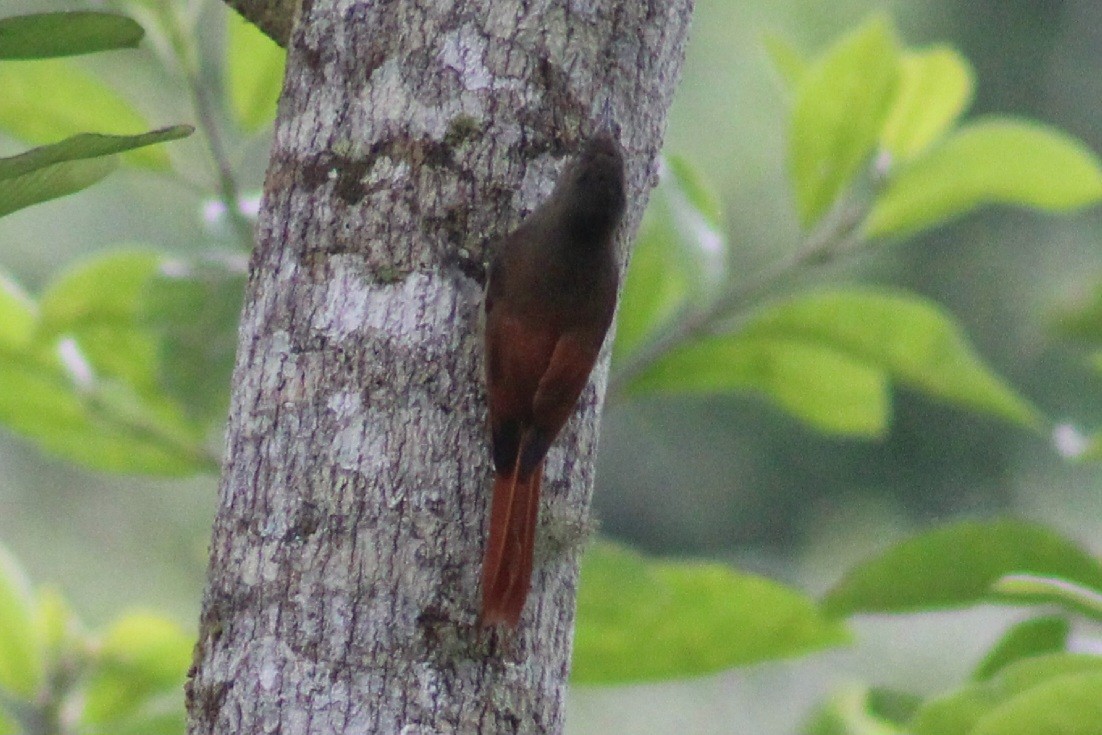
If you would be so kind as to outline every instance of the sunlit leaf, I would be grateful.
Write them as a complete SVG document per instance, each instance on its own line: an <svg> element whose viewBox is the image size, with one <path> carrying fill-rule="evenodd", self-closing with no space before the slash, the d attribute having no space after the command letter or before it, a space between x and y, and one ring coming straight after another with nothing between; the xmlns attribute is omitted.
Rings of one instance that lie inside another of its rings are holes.
<svg viewBox="0 0 1102 735"><path fill-rule="evenodd" d="M1005 575L1019 573L1056 576L1098 588L1102 585L1102 563L1077 545L1042 526L1010 519L955 523L912 537L857 565L824 597L824 608L834 614L905 612L940 609L1001 600L991 590L991 585Z"/></svg>
<svg viewBox="0 0 1102 735"><path fill-rule="evenodd" d="M614 357L619 361L641 345L691 303L702 303L726 278L726 247L718 198L696 169L684 159L670 156L661 167L662 177L648 208L626 277L619 311Z"/></svg>
<svg viewBox="0 0 1102 735"><path fill-rule="evenodd" d="M702 175L685 159L670 155L666 160L667 183L662 192L672 215L674 224L682 241L685 254L695 266L694 279L698 288L707 291L726 281L727 252L718 197L710 186L704 182Z"/></svg>
<svg viewBox="0 0 1102 735"><path fill-rule="evenodd" d="M19 699L31 699L42 684L44 657L33 592L22 569L6 549L0 546L0 693Z"/></svg>
<svg viewBox="0 0 1102 735"><path fill-rule="evenodd" d="M964 126L927 154L897 170L880 196L864 225L865 232L872 237L907 234L945 222L984 204L1004 204L1030 207L1048 211L1067 211L1102 200L1102 169L1096 156L1080 142L1050 128L1021 120L992 118Z"/></svg>
<svg viewBox="0 0 1102 735"><path fill-rule="evenodd" d="M881 146L900 161L912 159L926 150L952 126L971 101L974 84L974 76L968 61L950 47L939 46L926 50L904 52L901 59L902 71L898 94L881 133Z"/></svg>
<svg viewBox="0 0 1102 735"><path fill-rule="evenodd" d="M908 728L909 735L970 735L975 732L977 724L1003 704L1053 682L1059 681L1069 676L1085 675L1096 676L1102 673L1102 657L1070 654L1050 654L1026 658L1008 665L989 680L968 685L942 696L930 700L919 709ZM1023 735L1053 734L1062 731L1042 728L1022 731Z"/></svg>
<svg viewBox="0 0 1102 735"><path fill-rule="evenodd" d="M807 60L787 39L772 33L766 33L761 37L762 44L775 70L790 90L795 88L806 73L809 65Z"/></svg>
<svg viewBox="0 0 1102 735"><path fill-rule="evenodd" d="M110 735L186 735L186 712L181 689L179 695L171 694L158 696L121 720L110 722Z"/></svg>
<svg viewBox="0 0 1102 735"><path fill-rule="evenodd" d="M1039 421L1036 411L1003 382L976 354L951 314L935 304L912 295L868 289L850 289L815 293L796 297L766 310L750 322L741 333L746 337L796 340L825 349L831 349L873 369L882 370L902 384L932 396L1026 426L1037 426Z"/></svg>
<svg viewBox="0 0 1102 735"><path fill-rule="evenodd" d="M137 46L143 35L142 27L130 18L112 13L84 11L74 11L15 16L0 19L0 59L34 59L76 55Z"/></svg>
<svg viewBox="0 0 1102 735"><path fill-rule="evenodd" d="M93 386L80 386L58 363L44 364L37 359L9 354L0 357L0 425L34 441L53 453L91 468L110 472L173 476L183 476L216 470L216 464L171 408L147 404L123 386L116 384L97 386L95 394L89 393Z"/></svg>
<svg viewBox="0 0 1102 735"><path fill-rule="evenodd" d="M3 706L0 704L0 735L22 735L21 731L9 714L5 712Z"/></svg>
<svg viewBox="0 0 1102 735"><path fill-rule="evenodd" d="M1072 612L1079 612L1102 623L1102 587L1090 588L1062 578L1032 574L1009 574L996 581L992 587L992 591L1016 601L1037 604L1057 604Z"/></svg>
<svg viewBox="0 0 1102 735"><path fill-rule="evenodd" d="M37 608L44 645L55 660L73 646L83 632L81 622L60 591L51 585L39 589L37 596Z"/></svg>
<svg viewBox="0 0 1102 735"><path fill-rule="evenodd" d="M671 185L684 197L686 206L702 219L704 225L717 235L721 237L722 219L719 199L713 188L704 182L702 175L686 158L670 154L666 159Z"/></svg>
<svg viewBox="0 0 1102 735"><path fill-rule="evenodd" d="M813 603L802 594L766 579L741 573L720 564L649 560L620 547L602 542L588 551L582 565L572 677L575 683L607 683L651 680L701 675L736 666L793 656L845 642L845 630L823 619Z"/></svg>
<svg viewBox="0 0 1102 735"><path fill-rule="evenodd" d="M668 393L725 393L739 391L755 391L766 395L787 411L819 430L835 433L871 436L880 434L886 426L889 408L886 374L882 370L847 355L832 347L795 338L726 336L699 339L669 353L631 382L630 391L635 394L651 392Z"/></svg>
<svg viewBox="0 0 1102 735"><path fill-rule="evenodd" d="M882 16L876 16L839 42L812 63L798 85L793 106L788 159L800 222L806 229L815 224L832 205L872 154L896 93L900 67L898 44L891 23Z"/></svg>
<svg viewBox="0 0 1102 735"><path fill-rule="evenodd" d="M133 248L112 251L78 263L65 271L45 290L36 314L23 302L27 297L0 298L0 311L7 306L23 322L14 339L5 342L0 332L0 424L66 458L95 469L171 476L213 471L218 464L204 446L209 418L200 423L187 416L173 395L163 388L162 350L169 340L155 321L161 316L151 313L149 291L164 264L164 257L148 250ZM183 320L197 318L195 314L176 314Z"/></svg>
<svg viewBox="0 0 1102 735"><path fill-rule="evenodd" d="M83 353L97 372L121 378L140 390L154 387L157 377L158 345L150 329L140 322L143 300L153 276L157 273L165 259L163 255L148 248L115 249L70 265L53 281L40 297L41 328L45 338L57 338L68 334L76 338Z"/></svg>
<svg viewBox="0 0 1102 735"><path fill-rule="evenodd" d="M43 144L90 131L101 133L127 136L149 130L151 126L133 106L110 87L65 58L30 62L13 62L0 64L0 130L31 144ZM167 154L159 148L141 148L125 153L124 160L138 166L161 169L169 166Z"/></svg>
<svg viewBox="0 0 1102 735"><path fill-rule="evenodd" d="M1036 735L1040 733L1056 735L1098 735L1102 730L1102 672L1065 675L1040 684L1014 697L987 713L977 723L969 735Z"/></svg>
<svg viewBox="0 0 1102 735"><path fill-rule="evenodd" d="M28 344L34 333L37 317L33 300L17 285L0 272L0 349L22 349Z"/></svg>
<svg viewBox="0 0 1102 735"><path fill-rule="evenodd" d="M272 121L276 113L276 107L282 85L286 56L286 52L255 26L236 13L228 13L228 36L226 66L227 74L227 89L230 105L239 125L246 130L252 131Z"/></svg>
<svg viewBox="0 0 1102 735"><path fill-rule="evenodd" d="M1098 433L1089 438L1086 448L1075 458L1084 461L1093 461L1102 460L1102 433Z"/></svg>
<svg viewBox="0 0 1102 735"><path fill-rule="evenodd" d="M613 351L614 361L622 360L668 322L683 308L690 293L691 281L683 263L679 262L679 249L670 227L654 221L655 215L647 218L636 241L624 282L617 314L617 324Z"/></svg>
<svg viewBox="0 0 1102 735"><path fill-rule="evenodd" d="M1044 616L1029 619L1021 622L1012 627L987 654L974 673L973 678L980 681L988 679L1008 665L1028 657L1059 652L1065 649L1070 628L1068 620L1062 616Z"/></svg>
<svg viewBox="0 0 1102 735"><path fill-rule="evenodd" d="M95 666L90 673L85 698L84 720L90 723L101 724L113 722L137 713L154 695L182 690L194 641L179 626L160 616L149 613L133 613L115 622L105 634Z"/></svg>
<svg viewBox="0 0 1102 735"><path fill-rule="evenodd" d="M814 714L801 730L802 735L900 735L904 732L899 723L881 716L874 711L871 700L873 692L862 687L848 686L833 694Z"/></svg>

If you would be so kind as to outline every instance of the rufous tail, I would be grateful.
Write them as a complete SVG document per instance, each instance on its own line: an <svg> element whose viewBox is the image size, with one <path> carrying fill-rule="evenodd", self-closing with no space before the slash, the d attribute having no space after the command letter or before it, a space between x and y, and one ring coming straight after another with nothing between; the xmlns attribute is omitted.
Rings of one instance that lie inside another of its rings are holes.
<svg viewBox="0 0 1102 735"><path fill-rule="evenodd" d="M503 625L514 629L518 623L530 588L542 472L542 461L527 479L519 478L515 473L495 475L493 488L489 535L483 564L481 621L484 626Z"/></svg>

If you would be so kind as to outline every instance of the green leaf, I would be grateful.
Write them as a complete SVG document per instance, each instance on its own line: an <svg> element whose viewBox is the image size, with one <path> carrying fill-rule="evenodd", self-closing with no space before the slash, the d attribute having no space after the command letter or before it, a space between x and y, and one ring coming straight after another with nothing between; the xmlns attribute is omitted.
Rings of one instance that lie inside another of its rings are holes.
<svg viewBox="0 0 1102 735"><path fill-rule="evenodd" d="M246 280L245 267L235 269L219 263L186 264L174 261L166 264L147 284L143 295L142 322L159 335L160 388L185 410L190 419L204 425L222 425L228 406L230 381L235 359L239 318Z"/></svg>
<svg viewBox="0 0 1102 735"><path fill-rule="evenodd" d="M1102 672L1102 657L1070 654L1051 654L1027 658L1009 665L989 680L967 685L958 690L930 700L919 709L908 728L909 735L970 735L979 722L1001 705L1051 682L1079 674L1097 675ZM1022 731L1023 733L1048 735L1059 731L1042 729Z"/></svg>
<svg viewBox="0 0 1102 735"><path fill-rule="evenodd" d="M37 203L74 193L98 181L115 169L117 162L115 154L181 138L193 132L189 126L176 126L133 136L113 136L94 134L81 134L57 143L33 149L17 156L0 159L0 216Z"/></svg>
<svg viewBox="0 0 1102 735"><path fill-rule="evenodd" d="M15 722L4 709L1 705L0 707L0 735L22 735L22 730L17 726Z"/></svg>
<svg viewBox="0 0 1102 735"><path fill-rule="evenodd" d="M864 225L865 232L869 237L895 236L912 233L942 223L986 204L1004 204L1030 207L1053 212L1070 210L1098 202L1102 197L1102 170L1095 155L1080 142L1048 127L1013 119L991 118L964 126L929 153L897 171L878 198Z"/></svg>
<svg viewBox="0 0 1102 735"><path fill-rule="evenodd" d="M669 353L633 381L630 386L630 393L665 392L721 393L739 391L757 391L769 397L785 410L819 430L835 433L872 436L882 433L886 425L889 407L886 377L882 371L828 346L779 335L774 337L736 336L703 338Z"/></svg>
<svg viewBox="0 0 1102 735"><path fill-rule="evenodd" d="M926 50L904 52L901 61L902 73L898 95L885 123L880 138L881 146L900 161L911 160L932 146L953 125L972 100L974 76L968 61L951 48L940 46Z"/></svg>
<svg viewBox="0 0 1102 735"><path fill-rule="evenodd" d="M1102 730L1102 672L1073 674L1058 677L1030 689L1011 699L984 715L971 731L971 735L1034 735L1040 733L1055 735L1098 735Z"/></svg>
<svg viewBox="0 0 1102 735"><path fill-rule="evenodd" d="M766 579L740 573L718 564L648 560L621 547L602 542L588 551L582 565L572 676L575 683L616 683L702 675L731 667L794 656L845 642L847 636L841 627L823 619L813 603L802 594Z"/></svg>
<svg viewBox="0 0 1102 735"><path fill-rule="evenodd" d="M95 159L69 161L42 168L26 174L0 180L0 217L31 205L65 196L82 190L103 179L117 167L117 161L114 156Z"/></svg>
<svg viewBox="0 0 1102 735"><path fill-rule="evenodd" d="M149 390L156 385L158 348L155 336L140 320L146 293L153 278L165 261L164 256L150 249L137 247L111 250L71 265L53 281L40 298L41 334L49 341L69 334L76 338L84 355L97 372L120 378L139 390Z"/></svg>
<svg viewBox="0 0 1102 735"><path fill-rule="evenodd" d="M64 58L43 61L0 63L0 129L19 139L32 144L42 144L89 131L108 134L131 135L152 127L120 94ZM162 149L141 148L126 153L124 157L128 163L146 168L167 169L170 160Z"/></svg>
<svg viewBox="0 0 1102 735"><path fill-rule="evenodd" d="M668 222L655 222L658 215L649 210L638 236L625 277L618 310L613 353L614 361L622 360L642 345L684 308L692 285L690 277L680 258L677 243Z"/></svg>
<svg viewBox="0 0 1102 735"><path fill-rule="evenodd" d="M231 108L239 125L246 130L256 130L274 119L283 81L286 53L254 25L235 13L230 13L228 17L228 36L226 66L227 72L227 91Z"/></svg>
<svg viewBox="0 0 1102 735"><path fill-rule="evenodd" d="M788 40L778 35L766 32L761 39L762 45L773 67L789 90L796 88L808 70L809 63L802 53L795 48Z"/></svg>
<svg viewBox="0 0 1102 735"><path fill-rule="evenodd" d="M838 42L823 56L812 63L797 87L792 114L789 154L789 166L795 192L799 219L804 229L813 226L837 199L872 153L896 93L899 74L899 52L894 30L885 16L875 16L851 34Z"/></svg>
<svg viewBox="0 0 1102 735"><path fill-rule="evenodd" d="M1053 318L1053 330L1061 337L1082 342L1093 347L1102 347L1102 282L1094 284L1091 288L1058 308ZM1092 357L1096 368L1102 373L1102 353L1098 353Z"/></svg>
<svg viewBox="0 0 1102 735"><path fill-rule="evenodd" d="M136 47L144 34L142 27L130 18L113 13L78 11L33 14L0 19L0 59L36 59L84 54L115 49Z"/></svg>
<svg viewBox="0 0 1102 735"><path fill-rule="evenodd" d="M189 135L195 130L191 126L177 125L134 135L109 135L86 133L76 135L59 142L36 148L16 156L0 159L0 180L13 178L61 163L76 160L98 158L179 139Z"/></svg>
<svg viewBox="0 0 1102 735"><path fill-rule="evenodd" d="M33 335L37 318L34 303L18 285L0 273L0 349L9 348L21 349L29 343Z"/></svg>
<svg viewBox="0 0 1102 735"><path fill-rule="evenodd" d="M111 722L110 735L186 735L186 714L182 692L178 695L162 695L151 701L121 721Z"/></svg>
<svg viewBox="0 0 1102 735"><path fill-rule="evenodd" d="M710 237L722 237L722 216L719 199L712 187L704 181L701 173L685 158L671 154L666 159L671 187L684 198L683 206L688 208L696 216L703 220L703 225L711 231Z"/></svg>
<svg viewBox="0 0 1102 735"><path fill-rule="evenodd" d="M962 522L944 526L908 539L851 569L823 600L824 609L836 616L859 613L908 612L949 608L985 602L1006 601L990 592L991 585L1006 574L1025 573L1056 576L1094 587L1102 586L1102 564L1078 546L1042 526L1010 519L979 522Z"/></svg>
<svg viewBox="0 0 1102 735"><path fill-rule="evenodd" d="M33 698L42 684L44 657L40 630L38 626L36 606L31 586L22 569L6 549L0 546L0 688L12 696L26 700Z"/></svg>
<svg viewBox="0 0 1102 735"><path fill-rule="evenodd" d="M744 337L798 340L810 346L833 350L870 370L882 370L902 384L931 396L975 410L985 412L1024 426L1037 427L1041 424L1037 412L986 366L969 344L951 314L931 302L910 295L870 289L851 289L842 291L827 291L793 298L769 309L751 321L742 332Z"/></svg>
<svg viewBox="0 0 1102 735"><path fill-rule="evenodd" d="M702 176L687 160L676 156L670 156L665 159L667 174L667 180L662 192L665 203L668 207L685 256L694 267L693 280L697 289L707 292L726 280L726 264L727 249L718 197L710 185L706 184Z"/></svg>
<svg viewBox="0 0 1102 735"><path fill-rule="evenodd" d="M639 347L686 307L691 293L696 301L725 281L727 250L718 198L696 170L684 158L670 157L663 160L662 177L648 208L626 277L619 312L614 357L620 359Z"/></svg>
<svg viewBox="0 0 1102 735"><path fill-rule="evenodd" d="M1083 451L1074 458L1083 461L1093 461L1102 460L1102 433L1098 433L1091 437Z"/></svg>
<svg viewBox="0 0 1102 735"><path fill-rule="evenodd" d="M160 616L149 613L132 613L115 622L105 634L96 664L90 674L85 697L84 721L93 724L107 724L132 716L157 695L181 690L184 684L194 641L177 625Z"/></svg>
<svg viewBox="0 0 1102 735"><path fill-rule="evenodd" d="M1003 577L996 581L992 588L994 592L1020 602L1036 604L1057 604L1072 612L1079 612L1102 623L1102 591L1083 586L1061 578L1026 574L1012 574Z"/></svg>
<svg viewBox="0 0 1102 735"><path fill-rule="evenodd" d="M53 587L48 586L38 589L37 605L44 646L50 652L51 658L55 661L63 655L70 653L70 649L74 648L82 637L83 630L81 622L59 590Z"/></svg>
<svg viewBox="0 0 1102 735"><path fill-rule="evenodd" d="M804 735L901 735L903 731L896 722L878 716L873 710L871 700L872 691L862 687L848 686L833 694L828 701L824 703L801 730Z"/></svg>
<svg viewBox="0 0 1102 735"><path fill-rule="evenodd" d="M217 463L204 448L206 425L191 420L162 386L161 352L164 342L150 312L148 291L164 263L164 257L148 250L133 248L108 252L67 269L43 294L40 305L41 317L29 322L25 305L21 339L0 343L0 423L72 461L101 470L175 476L215 470Z"/></svg>
<svg viewBox="0 0 1102 735"><path fill-rule="evenodd" d="M114 249L84 259L68 267L55 278L42 294L40 301L41 320L49 334L71 330L91 321L109 320L130 323L137 317L148 282L154 276L165 261L165 257L155 250L139 246Z"/></svg>
<svg viewBox="0 0 1102 735"><path fill-rule="evenodd" d="M902 727L913 717L923 702L922 697L909 692L881 687L873 687L868 690L867 697L867 708L870 713L881 720Z"/></svg>
<svg viewBox="0 0 1102 735"><path fill-rule="evenodd" d="M183 476L216 470L216 463L194 439L180 428L182 419L163 407L146 405L123 386L116 385L92 386L84 383L85 376L70 375L57 363L23 355L0 353L0 421L10 430L35 441L46 449L71 461L102 471L167 476Z"/></svg>
<svg viewBox="0 0 1102 735"><path fill-rule="evenodd" d="M1071 626L1064 616L1044 616L1029 619L1021 622L1012 627L987 654L974 673L973 678L979 681L987 680L1007 665L1032 656L1063 651L1066 645Z"/></svg>

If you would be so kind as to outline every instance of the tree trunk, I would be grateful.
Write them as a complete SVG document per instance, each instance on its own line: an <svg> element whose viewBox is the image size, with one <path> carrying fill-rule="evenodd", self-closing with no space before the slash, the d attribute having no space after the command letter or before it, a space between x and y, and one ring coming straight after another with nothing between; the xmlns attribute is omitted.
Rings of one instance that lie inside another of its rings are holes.
<svg viewBox="0 0 1102 735"><path fill-rule="evenodd" d="M188 692L190 733L560 733L572 635L578 558L586 537L599 409L607 368L607 350L574 418L548 457L532 594L515 637L477 628L479 574L491 480L479 321L487 243L508 231L549 192L559 169L607 108L620 127L628 164L629 209L619 238L625 253L652 186L668 107L681 66L692 0L474 0L456 3L347 0L304 0L294 29L242 323L224 467L196 660Z"/></svg>

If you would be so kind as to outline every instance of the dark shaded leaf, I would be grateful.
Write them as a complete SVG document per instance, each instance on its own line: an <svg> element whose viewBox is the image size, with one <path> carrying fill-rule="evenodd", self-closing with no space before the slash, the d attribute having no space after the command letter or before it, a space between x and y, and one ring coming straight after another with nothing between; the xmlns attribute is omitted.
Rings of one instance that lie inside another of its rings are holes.
<svg viewBox="0 0 1102 735"><path fill-rule="evenodd" d="M0 59L35 59L83 54L137 46L144 34L142 27L130 18L113 13L86 11L73 11L16 16L0 19Z"/></svg>

